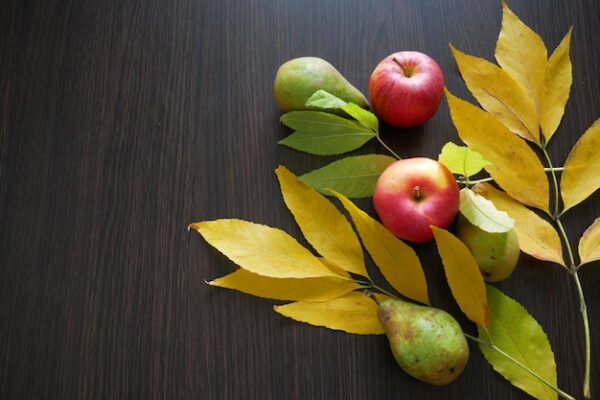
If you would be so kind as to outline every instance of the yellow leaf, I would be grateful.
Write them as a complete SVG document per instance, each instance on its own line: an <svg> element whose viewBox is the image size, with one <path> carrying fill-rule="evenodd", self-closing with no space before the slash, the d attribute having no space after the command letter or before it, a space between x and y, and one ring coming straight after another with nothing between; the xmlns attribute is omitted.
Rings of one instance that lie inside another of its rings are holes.
<svg viewBox="0 0 600 400"><path fill-rule="evenodd" d="M565 162L560 184L562 197L565 211L583 201L600 187L600 150L600 118L594 122L594 123L580 138L572 149Z"/></svg>
<svg viewBox="0 0 600 400"><path fill-rule="evenodd" d="M572 32L572 27L557 47L549 59L546 68L544 90L544 96L541 103L540 118L540 123L546 142L550 140L558 127L563 115L568 98L572 81L572 68L570 56L570 43Z"/></svg>
<svg viewBox="0 0 600 400"><path fill-rule="evenodd" d="M333 195L339 199L352 218L365 247L385 278L393 288L405 296L425 304L430 304L427 291L427 285L422 267L418 257L412 248L393 235L388 229L359 208L346 197L336 192L331 191Z"/></svg>
<svg viewBox="0 0 600 400"><path fill-rule="evenodd" d="M539 130L537 113L534 102L526 94L522 87L506 72L494 64L483 59L465 54L450 46L462 76L468 88L483 108L493 115L511 131L532 142L539 143Z"/></svg>
<svg viewBox="0 0 600 400"><path fill-rule="evenodd" d="M581 264L584 264L599 260L600 260L600 218L597 218L586 230L583 234L579 242L578 248Z"/></svg>
<svg viewBox="0 0 600 400"><path fill-rule="evenodd" d="M498 64L520 84L536 106L536 110L540 109L539 104L543 96L545 72L547 59L547 51L542 39L513 13L503 0L502 4L503 14L501 30L497 41L495 55Z"/></svg>
<svg viewBox="0 0 600 400"><path fill-rule="evenodd" d="M283 166L279 166L276 171L280 183L282 195L287 206L293 215L307 241L323 256L338 266L350 272L364 276L368 276L360 243L350 224L334 205L322 195L299 180L296 176Z"/></svg>
<svg viewBox="0 0 600 400"><path fill-rule="evenodd" d="M315 256L299 244L296 240L280 229L236 219L221 219L221 220L201 222L191 224L190 228L197 230L205 240L235 263L254 273L275 278L303 278L333 276L339 276L328 268Z"/></svg>
<svg viewBox="0 0 600 400"><path fill-rule="evenodd" d="M505 193L496 189L492 186L488 184L478 184L472 189L477 193L492 201L497 208L506 212L515 220L514 228L517 235L521 251L539 259L553 262L566 267L563 258L562 245L558 233L550 223L540 217L534 212L512 198Z"/></svg>
<svg viewBox="0 0 600 400"><path fill-rule="evenodd" d="M364 293L358 292L352 292L342 297L325 302L306 302L302 301L281 306L275 306L274 310L279 313L294 320L345 332L355 334L383 334L384 330L380 323L377 315L378 305Z"/></svg>
<svg viewBox="0 0 600 400"><path fill-rule="evenodd" d="M322 257L318 257L318 259L332 271L338 275L346 278L351 279L351 275L346 271L331 261Z"/></svg>
<svg viewBox="0 0 600 400"><path fill-rule="evenodd" d="M454 298L461 309L470 320L487 329L489 318L489 311L486 294L486 290L483 278L476 261L466 246L456 237L446 230L432 226L434 236L444 267L447 280Z"/></svg>
<svg viewBox="0 0 600 400"><path fill-rule="evenodd" d="M359 286L356 282L338 277L323 277L299 279L297 278L274 278L262 276L240 268L234 272L222 277L209 282L210 285L225 288L232 289L259 297L282 300L289 300L324 301L333 299L359 288Z"/></svg>
<svg viewBox="0 0 600 400"><path fill-rule="evenodd" d="M446 90L451 116L460 138L471 148L481 154L493 164L485 168L499 185L514 198L526 204L548 212L549 208L549 189L548 180L542 164L534 152L523 140L509 132L507 128L491 115L471 104L456 97Z"/></svg>

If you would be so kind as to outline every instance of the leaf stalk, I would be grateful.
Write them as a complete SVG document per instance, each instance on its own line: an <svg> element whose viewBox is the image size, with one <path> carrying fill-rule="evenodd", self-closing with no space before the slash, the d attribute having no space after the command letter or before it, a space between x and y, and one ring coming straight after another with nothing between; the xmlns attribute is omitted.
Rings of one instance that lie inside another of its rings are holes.
<svg viewBox="0 0 600 400"><path fill-rule="evenodd" d="M389 152L397 159L399 160L403 158L401 157L392 150L381 138L378 132L376 136L377 139L384 148Z"/></svg>

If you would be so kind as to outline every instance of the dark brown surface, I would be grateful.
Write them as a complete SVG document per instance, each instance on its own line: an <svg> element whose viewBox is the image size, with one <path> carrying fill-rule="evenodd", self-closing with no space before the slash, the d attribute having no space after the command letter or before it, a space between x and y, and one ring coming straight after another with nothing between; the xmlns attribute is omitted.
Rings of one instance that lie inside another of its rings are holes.
<svg viewBox="0 0 600 400"><path fill-rule="evenodd" d="M326 58L363 91L370 73L381 58L396 50L415 49L429 54L440 62L449 88L462 97L469 97L447 46L450 41L464 51L491 59L501 17L499 2L474 0L315 1L229 0L65 1L15 1L3 2L0 13L0 399L485 399L522 399L527 397L493 372L475 346L465 373L449 387L437 388L415 381L395 366L384 337L353 336L292 322L270 311L273 302L206 286L202 281L227 273L235 267L185 227L193 221L232 216L280 227L297 236L300 232L282 204L273 170L281 162L298 174L325 164L329 159L298 153L275 144L285 133L270 89L276 68L287 59L308 54ZM549 149L559 166L578 137L600 114L600 6L596 0L511 1L512 8L554 48L572 23L575 27L572 48L574 83L565 118ZM524 257L514 277L498 286L524 304L547 331L556 355L560 386L579 398L583 372L583 342L575 286L561 268ZM435 117L422 127L402 132L385 130L385 139L403 156L423 155L435 158L445 141L458 141L444 101ZM474 331L452 301L432 244L417 247L424 261L433 304L451 311L469 333ZM582 271L595 343L600 343L600 268L593 264ZM564 218L573 242L600 212L598 193ZM596 345L593 377L595 397L600 397L600 353ZM385 151L372 142L358 153ZM367 200L359 204L372 210Z"/></svg>

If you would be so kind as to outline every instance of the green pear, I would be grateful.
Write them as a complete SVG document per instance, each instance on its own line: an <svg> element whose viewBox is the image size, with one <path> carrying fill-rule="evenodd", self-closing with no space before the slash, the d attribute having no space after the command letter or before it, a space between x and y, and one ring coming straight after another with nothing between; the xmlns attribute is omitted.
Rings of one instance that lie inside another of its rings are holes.
<svg viewBox="0 0 600 400"><path fill-rule="evenodd" d="M434 385L447 385L460 375L468 361L469 353L469 348L461 328L457 321L449 314L437 308L422 306L400 300L390 299L382 302L378 309L378 316L389 340L392 352L397 362L404 371L416 378Z"/></svg>
<svg viewBox="0 0 600 400"><path fill-rule="evenodd" d="M485 280L489 282L495 282L503 280L509 277L514 270L517 264L520 252L518 240L514 228L505 233L495 233L487 232L470 223L466 218L462 217L459 220L457 235L469 249L476 260Z"/></svg>
<svg viewBox="0 0 600 400"><path fill-rule="evenodd" d="M279 107L285 112L296 110L306 110L305 102L318 90L322 89L348 102L352 102L364 108L368 108L368 101L362 93L343 77L341 73L327 61L316 57L303 57L290 60L281 65L277 72L274 83L274 93Z"/></svg>

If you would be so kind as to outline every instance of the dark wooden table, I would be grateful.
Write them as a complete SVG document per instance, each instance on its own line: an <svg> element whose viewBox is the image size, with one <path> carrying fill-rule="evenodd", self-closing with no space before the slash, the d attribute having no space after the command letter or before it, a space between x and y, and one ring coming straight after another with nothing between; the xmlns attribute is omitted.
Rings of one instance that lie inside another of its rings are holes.
<svg viewBox="0 0 600 400"><path fill-rule="evenodd" d="M299 230L281 200L273 169L280 163L301 174L333 159L302 154L275 144L288 132L278 122L279 113L271 91L276 68L289 58L310 55L326 58L365 93L371 69L388 53L410 49L426 52L440 62L450 90L470 99L449 51L448 42L469 53L491 59L502 16L498 0L295 1L253 0L7 1L0 6L0 399L523 399L528 397L491 370L475 346L465 373L449 387L436 388L410 378L395 365L384 336L360 337L295 323L272 312L274 302L206 286L203 281L231 272L234 266L185 227L193 221L235 217L281 227L299 238ZM572 48L574 82L565 117L549 148L559 165L579 136L600 114L600 4L595 0L511 1L511 7L554 48L572 23L575 27ZM523 256L515 275L498 286L525 305L547 331L556 356L560 387L580 398L583 369L582 327L573 282L559 267ZM436 156L445 141L458 141L444 101L434 118L421 127L404 131L384 129L383 136L402 156ZM596 263L581 272L594 339L593 393L600 398L600 269ZM469 333L475 331L451 299L433 244L416 246L425 264L433 304L451 311ZM567 232L574 242L600 212L598 193L566 215ZM357 152L385 152L375 142ZM359 204L372 211L369 200Z"/></svg>

